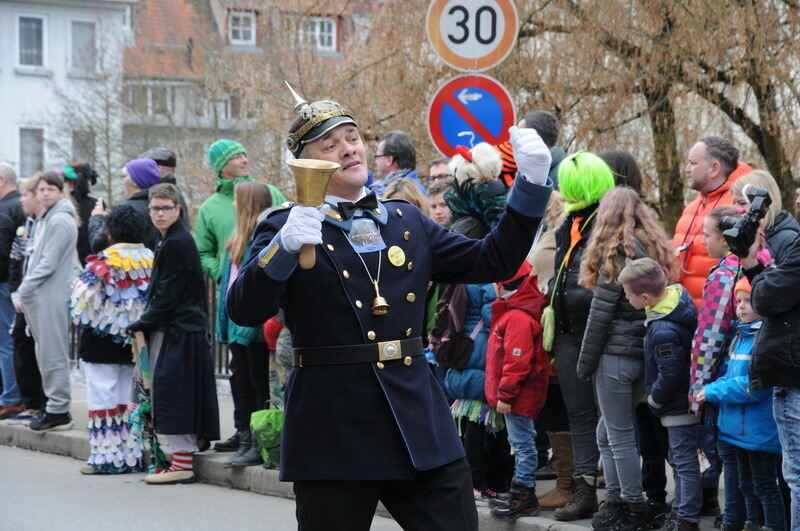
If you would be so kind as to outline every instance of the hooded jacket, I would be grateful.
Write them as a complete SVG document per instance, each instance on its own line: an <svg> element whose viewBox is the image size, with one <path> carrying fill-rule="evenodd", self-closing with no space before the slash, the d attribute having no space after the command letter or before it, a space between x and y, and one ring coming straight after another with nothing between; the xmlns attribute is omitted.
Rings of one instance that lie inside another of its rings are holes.
<svg viewBox="0 0 800 531"><path fill-rule="evenodd" d="M540 319L546 300L537 287L537 277L533 275L525 278L518 290L507 299L498 298L492 305L492 321L486 357L485 395L488 403L495 408L499 399L511 405L511 414L534 418L538 415L544 405L549 377L549 358L542 345L542 330Z"/></svg>
<svg viewBox="0 0 800 531"><path fill-rule="evenodd" d="M724 367L724 375L704 388L706 401L720 405L718 418L719 438L735 446L753 451L761 451L777 454L781 454L781 447L773 414L773 389L751 390L748 372L755 349L756 337L762 326L762 319L746 324L735 321L736 333L730 348Z"/></svg>
<svg viewBox="0 0 800 531"><path fill-rule="evenodd" d="M780 263L784 258L789 245L800 235L800 225L794 217L789 212L782 210L776 218L772 226L765 230L765 235L767 248L776 263Z"/></svg>
<svg viewBox="0 0 800 531"><path fill-rule="evenodd" d="M643 347L645 312L634 308L626 298L622 285L616 282L611 282L607 273L601 270L592 300L577 365L577 373L579 378L584 380L592 376L596 370L602 355L612 355L633 357L639 359L643 358ZM647 255L647 249L637 238L633 260ZM626 263L627 257L621 246L617 258L621 267Z"/></svg>
<svg viewBox="0 0 800 531"><path fill-rule="evenodd" d="M696 308L692 299L681 285L672 285L667 287L666 297L652 308L646 308L647 318L645 323L647 328L644 344L644 366L645 388L648 404L655 415L661 418L662 424L667 427L694 424L699 422L699 418L689 414L688 392L689 386L690 351L692 338L696 325Z"/></svg>
<svg viewBox="0 0 800 531"><path fill-rule="evenodd" d="M200 255L203 272L219 282L221 275L226 243L235 229L236 217L233 205L234 193L234 186L241 182L246 182L255 180L250 176L246 176L233 179L224 179L218 178L215 191L200 207L194 231L195 242ZM281 192L272 185L268 185L272 196L272 205L277 206L285 202L285 198Z"/></svg>
<svg viewBox="0 0 800 531"><path fill-rule="evenodd" d="M75 220L76 210L71 202L64 198L56 203L36 221L32 251L24 266L24 277L15 295L25 304L26 300L37 299L42 302L58 300L64 302L69 298L71 281L81 272L76 245L78 237L78 228Z"/></svg>
<svg viewBox="0 0 800 531"><path fill-rule="evenodd" d="M674 247L679 250L678 263L681 274L679 281L689 292L693 299L697 308L702 308L702 291L710 269L715 265L716 259L708 256L707 251L702 242L703 224L706 215L717 206L729 206L733 204L730 187L739 177L752 171L751 167L745 163L739 162L737 167L722 185L707 194L699 193L685 208L676 226L673 242Z"/></svg>
<svg viewBox="0 0 800 531"><path fill-rule="evenodd" d="M9 281L9 276L10 256L12 244L17 234L18 227L24 224L26 217L22 210L19 200L21 194L16 190L12 190L0 199L0 283Z"/></svg>

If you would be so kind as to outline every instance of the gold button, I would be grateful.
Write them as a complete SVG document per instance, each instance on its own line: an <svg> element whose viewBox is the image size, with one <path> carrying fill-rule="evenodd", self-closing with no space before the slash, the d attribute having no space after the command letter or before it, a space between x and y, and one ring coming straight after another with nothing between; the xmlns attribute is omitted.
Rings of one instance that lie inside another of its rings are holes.
<svg viewBox="0 0 800 531"><path fill-rule="evenodd" d="M413 261L409 261L407 265L407 268L409 271L413 269Z"/></svg>
<svg viewBox="0 0 800 531"><path fill-rule="evenodd" d="M345 279L349 279L350 277L350 275L348 271L347 270L343 270L342 274Z"/></svg>
<svg viewBox="0 0 800 531"><path fill-rule="evenodd" d="M334 252L334 246L330 244L327 244L327 246L328 250L332 252L333 250Z"/></svg>
<svg viewBox="0 0 800 531"><path fill-rule="evenodd" d="M381 210L379 208L375 208L374 211L374 213L378 216L382 215L381 214Z"/></svg>
<svg viewBox="0 0 800 531"><path fill-rule="evenodd" d="M410 366L412 363L412 359L410 356L406 356L403 361L406 366Z"/></svg>
<svg viewBox="0 0 800 531"><path fill-rule="evenodd" d="M403 238L406 240L410 240L411 234L409 231L405 231L403 235Z"/></svg>
<svg viewBox="0 0 800 531"><path fill-rule="evenodd" d="M360 310L363 306L363 303L359 300L357 300L356 299L355 304Z"/></svg>
<svg viewBox="0 0 800 531"><path fill-rule="evenodd" d="M376 364L378 369L384 369L385 366L383 362L377 362Z"/></svg>
<svg viewBox="0 0 800 531"><path fill-rule="evenodd" d="M406 296L406 300L409 302L414 302L416 298L414 293L408 293Z"/></svg>
<svg viewBox="0 0 800 531"><path fill-rule="evenodd" d="M398 208L396 211L397 215L401 217L403 216L403 214L402 210Z"/></svg>
<svg viewBox="0 0 800 531"><path fill-rule="evenodd" d="M412 331L412 328L408 328L406 331L406 335L407 337L411 335Z"/></svg>
<svg viewBox="0 0 800 531"><path fill-rule="evenodd" d="M374 331L368 331L367 336L369 340L374 340L376 337L376 335Z"/></svg>

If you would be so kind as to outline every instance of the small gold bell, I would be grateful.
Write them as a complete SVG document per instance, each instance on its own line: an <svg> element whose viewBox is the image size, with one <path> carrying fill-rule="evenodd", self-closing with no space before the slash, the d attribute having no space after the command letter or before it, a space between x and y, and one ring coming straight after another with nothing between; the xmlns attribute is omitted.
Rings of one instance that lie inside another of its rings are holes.
<svg viewBox="0 0 800 531"><path fill-rule="evenodd" d="M386 299L381 296L378 285L377 281L374 281L373 284L375 289L376 295L372 302L372 314L377 316L387 314L390 310L390 306L386 300Z"/></svg>

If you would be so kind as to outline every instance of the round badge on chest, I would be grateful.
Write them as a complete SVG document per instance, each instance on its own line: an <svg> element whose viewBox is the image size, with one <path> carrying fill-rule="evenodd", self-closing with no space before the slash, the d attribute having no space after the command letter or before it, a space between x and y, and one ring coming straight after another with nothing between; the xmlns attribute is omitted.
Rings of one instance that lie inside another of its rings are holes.
<svg viewBox="0 0 800 531"><path fill-rule="evenodd" d="M396 267L401 267L405 262L405 253L401 247L397 246L391 246L387 252L388 258L391 264Z"/></svg>

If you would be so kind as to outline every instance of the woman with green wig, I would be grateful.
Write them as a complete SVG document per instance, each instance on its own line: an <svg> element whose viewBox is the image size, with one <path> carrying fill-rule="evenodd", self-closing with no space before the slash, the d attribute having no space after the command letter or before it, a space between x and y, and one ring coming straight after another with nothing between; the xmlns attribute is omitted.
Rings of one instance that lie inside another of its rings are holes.
<svg viewBox="0 0 800 531"><path fill-rule="evenodd" d="M571 501L555 511L556 520L569 521L591 517L597 507L596 482L599 453L596 437L598 414L591 381L581 380L577 377L576 368L593 293L578 284L584 249L591 233L600 199L615 186L613 174L608 165L594 153L583 151L568 156L559 166L558 177L560 191L564 201L565 220L556 232L555 276L550 287L554 337L552 349L556 362L562 394L567 411L572 437L574 469L570 491L574 493Z"/></svg>

